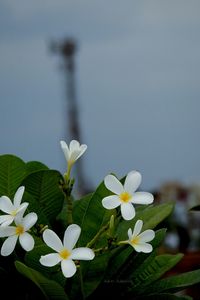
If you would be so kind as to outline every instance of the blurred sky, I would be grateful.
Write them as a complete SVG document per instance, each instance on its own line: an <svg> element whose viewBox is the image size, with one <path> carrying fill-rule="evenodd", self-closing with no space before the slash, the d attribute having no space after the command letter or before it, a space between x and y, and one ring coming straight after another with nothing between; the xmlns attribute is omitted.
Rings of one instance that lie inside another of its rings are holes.
<svg viewBox="0 0 200 300"><path fill-rule="evenodd" d="M133 169L139 170L143 176L142 188L147 189L155 189L165 181L178 180L185 183L198 182L200 178L200 139L199 135L200 129L199 115L200 107L200 0L142 0L138 1L130 0L83 0L43 0L0 0L0 154L12 153L20 157L25 161L38 160L62 172L65 168L65 161L59 142L64 137L68 143L70 139L66 134L66 107L64 75L60 68L61 60L49 51L49 45L52 40L59 41L66 37L74 37L80 46L76 56L76 79L78 100L80 107L80 120L82 135L82 143L89 145L83 159L87 181L94 185L98 184L106 174L113 172L120 177Z"/></svg>

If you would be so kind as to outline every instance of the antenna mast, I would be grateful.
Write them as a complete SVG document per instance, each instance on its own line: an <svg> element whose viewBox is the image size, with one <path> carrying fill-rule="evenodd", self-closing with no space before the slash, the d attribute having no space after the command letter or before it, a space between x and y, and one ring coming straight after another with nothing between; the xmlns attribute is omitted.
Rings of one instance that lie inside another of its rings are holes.
<svg viewBox="0 0 200 300"><path fill-rule="evenodd" d="M67 106L68 125L70 137L71 141L73 139L77 140L81 143L81 132L79 124L78 104L77 101L75 81L75 54L77 50L77 44L74 39L68 38L60 42L53 42L50 47L52 52L60 54L62 58L63 64L63 68L65 73L66 81L66 96L68 105ZM78 193L83 196L89 190L86 185L85 178L83 172L82 157L75 165L76 169L78 184Z"/></svg>

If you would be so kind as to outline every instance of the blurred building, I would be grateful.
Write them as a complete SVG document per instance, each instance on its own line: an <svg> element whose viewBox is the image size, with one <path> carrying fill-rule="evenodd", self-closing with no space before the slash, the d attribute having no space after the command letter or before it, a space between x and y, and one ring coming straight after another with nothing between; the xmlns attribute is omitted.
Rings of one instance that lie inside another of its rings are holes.
<svg viewBox="0 0 200 300"><path fill-rule="evenodd" d="M193 207L200 205L200 185L192 185L188 186L184 185L179 182L173 182L168 182L161 185L159 190L155 194L155 201L158 203L162 203L170 201L175 201L175 206L172 215L168 217L167 222L167 233L165 241L165 245L168 249L172 251L189 252L200 251L200 211L193 210Z"/></svg>

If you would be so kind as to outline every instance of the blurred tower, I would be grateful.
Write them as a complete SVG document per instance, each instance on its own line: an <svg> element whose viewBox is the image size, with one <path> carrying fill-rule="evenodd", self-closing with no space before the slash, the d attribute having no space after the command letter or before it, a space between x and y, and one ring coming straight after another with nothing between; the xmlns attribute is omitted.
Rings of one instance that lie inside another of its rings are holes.
<svg viewBox="0 0 200 300"><path fill-rule="evenodd" d="M77 49L77 45L74 39L70 38L66 38L66 39L60 42L52 42L50 46L51 51L59 54L62 58L63 64L62 66L64 70L66 81L66 90L67 110L68 128L66 128L66 132L69 132L70 140L75 139L82 143L80 126L79 123L78 105L76 93L75 76L75 56ZM77 177L78 194L81 196L90 191L86 183L85 176L83 170L83 166L82 162L83 158L82 156L76 163L74 167L76 171ZM68 138L65 142L69 142Z"/></svg>

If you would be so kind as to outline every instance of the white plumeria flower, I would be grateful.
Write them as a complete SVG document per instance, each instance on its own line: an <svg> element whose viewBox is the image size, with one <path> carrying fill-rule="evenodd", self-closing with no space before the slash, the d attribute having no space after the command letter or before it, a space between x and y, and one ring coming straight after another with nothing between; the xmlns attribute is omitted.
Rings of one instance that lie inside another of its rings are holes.
<svg viewBox="0 0 200 300"><path fill-rule="evenodd" d="M94 257L94 252L90 248L82 247L73 249L79 237L81 232L81 228L76 224L71 224L66 228L64 235L63 244L62 242L55 232L49 229L46 229L43 234L43 238L46 244L51 248L57 252L55 253L51 253L40 257L40 262L42 265L51 267L61 262L61 268L63 275L67 278L71 277L75 274L76 270L76 266L73 260L92 260Z"/></svg>
<svg viewBox="0 0 200 300"><path fill-rule="evenodd" d="M135 216L135 209L133 204L150 204L153 202L154 198L152 194L147 192L135 192L141 183L142 178L141 174L137 171L132 171L127 174L124 185L113 175L107 175L104 180L104 183L108 190L109 190L115 194L107 197L103 198L102 203L103 207L107 209L113 209L121 205L121 211L122 217L126 220L132 220Z"/></svg>
<svg viewBox="0 0 200 300"><path fill-rule="evenodd" d="M20 213L22 216L25 211L29 203L25 202L21 204L21 202L24 192L25 188L24 186L20 186L16 192L14 196L13 204L12 201L6 196L4 196L0 197L0 210L8 214L4 215L1 215L0 218L0 222L1 226L7 226L11 224L19 213Z"/></svg>
<svg viewBox="0 0 200 300"><path fill-rule="evenodd" d="M143 222L142 220L137 220L133 232L132 231L130 227L128 230L128 239L129 240L120 242L121 243L127 243L131 245L135 250L135 251L139 252L150 253L153 249L152 245L147 242L149 242L153 240L155 236L155 232L154 231L150 229L146 230L141 233Z"/></svg>
<svg viewBox="0 0 200 300"><path fill-rule="evenodd" d="M22 248L26 251L31 251L34 247L34 240L32 236L27 232L36 222L38 217L37 218L37 214L32 212L28 214L24 217L16 217L14 221L16 226L1 226L0 229L0 237L7 237L7 238L4 242L1 249L1 255L3 256L7 256L11 254L14 251L18 238Z"/></svg>
<svg viewBox="0 0 200 300"><path fill-rule="evenodd" d="M68 164L68 166L72 166L78 158L80 158L86 150L87 149L87 145L84 144L80 145L80 143L78 141L74 140L72 140L69 145L69 148L65 141L60 141L61 147L63 151Z"/></svg>

